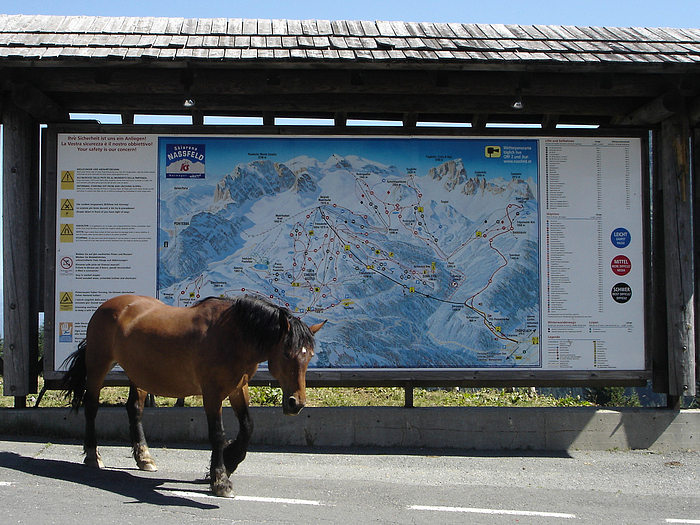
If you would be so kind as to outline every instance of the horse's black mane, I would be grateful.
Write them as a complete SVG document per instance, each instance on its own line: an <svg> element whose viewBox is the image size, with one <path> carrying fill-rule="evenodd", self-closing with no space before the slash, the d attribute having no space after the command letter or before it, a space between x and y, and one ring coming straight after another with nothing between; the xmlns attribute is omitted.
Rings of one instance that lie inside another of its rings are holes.
<svg viewBox="0 0 700 525"><path fill-rule="evenodd" d="M267 351L270 347L278 342L281 336L281 319L287 320L290 328L286 335L285 342L285 355L294 358L304 346L308 351L314 350L314 338L308 326L294 315L286 308L278 306L267 300L246 295L232 298L227 297L223 298L209 297L198 301L194 306L211 300L229 303L226 318L239 324L241 328L242 335L262 352Z"/></svg>

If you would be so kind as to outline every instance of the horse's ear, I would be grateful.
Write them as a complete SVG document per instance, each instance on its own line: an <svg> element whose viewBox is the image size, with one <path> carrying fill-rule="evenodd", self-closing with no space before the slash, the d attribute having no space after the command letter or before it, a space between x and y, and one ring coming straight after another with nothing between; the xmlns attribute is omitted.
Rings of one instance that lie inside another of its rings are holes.
<svg viewBox="0 0 700 525"><path fill-rule="evenodd" d="M311 326L309 328L313 335L314 334L316 333L326 324L327 320L327 319L322 322Z"/></svg>

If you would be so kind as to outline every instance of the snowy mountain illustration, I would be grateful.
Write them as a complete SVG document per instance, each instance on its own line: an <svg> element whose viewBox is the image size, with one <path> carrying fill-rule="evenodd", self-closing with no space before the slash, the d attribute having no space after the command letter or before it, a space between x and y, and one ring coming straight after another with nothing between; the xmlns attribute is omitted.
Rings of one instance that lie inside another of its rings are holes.
<svg viewBox="0 0 700 525"><path fill-rule="evenodd" d="M232 171L190 193L170 191L161 195L161 240L168 241L159 258L159 289L163 300L209 295L251 293L274 299L311 319L329 319L322 346L311 366L324 367L429 367L538 366L539 353L533 335L538 331L538 274L537 187L532 179L488 177L467 169L462 159L449 159L424 173L406 173L394 166L357 156L331 154L324 160L302 155L283 162L257 160L235 166Z"/></svg>
<svg viewBox="0 0 700 525"><path fill-rule="evenodd" d="M313 191L314 184L306 173L295 175L286 165L265 160L259 160L246 165L238 165L233 172L225 176L216 186L214 197L214 204L222 202L239 207L250 201L258 199L263 196L269 196L291 190L296 191Z"/></svg>

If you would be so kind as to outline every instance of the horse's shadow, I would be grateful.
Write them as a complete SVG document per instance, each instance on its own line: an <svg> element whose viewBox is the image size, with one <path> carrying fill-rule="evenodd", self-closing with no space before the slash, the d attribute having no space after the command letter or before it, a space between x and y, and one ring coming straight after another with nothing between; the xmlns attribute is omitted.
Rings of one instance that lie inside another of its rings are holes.
<svg viewBox="0 0 700 525"><path fill-rule="evenodd" d="M143 503L160 506L177 506L208 510L213 509L219 509L218 505L206 504L175 495L167 495L160 493L156 489L166 483L184 483L178 480L137 476L125 470L107 469L91 469L79 464L58 460L27 457L16 453L2 451L0 455L0 467L10 469L30 475L70 482L89 487L99 489L133 499L138 503Z"/></svg>

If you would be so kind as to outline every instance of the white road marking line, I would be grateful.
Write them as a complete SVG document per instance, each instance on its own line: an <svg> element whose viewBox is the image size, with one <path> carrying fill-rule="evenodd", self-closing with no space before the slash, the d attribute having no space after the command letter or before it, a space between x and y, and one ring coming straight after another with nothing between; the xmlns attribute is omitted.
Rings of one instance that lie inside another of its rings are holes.
<svg viewBox="0 0 700 525"><path fill-rule="evenodd" d="M568 519L575 519L576 515L571 514L547 512L507 510L497 509L489 509L469 508L457 507L435 506L426 506L414 505L409 507L410 509L415 510L450 512L472 513L481 514L504 515L530 516L543 517L550 517Z"/></svg>
<svg viewBox="0 0 700 525"><path fill-rule="evenodd" d="M668 523L687 524L700 524L700 520L688 519L666 519L667 524Z"/></svg>
<svg viewBox="0 0 700 525"><path fill-rule="evenodd" d="M322 505L319 501L311 500L290 499L280 498L257 497L247 496L235 496L234 499L242 501L249 501L262 502L277 503L297 505L303 505L318 506Z"/></svg>
<svg viewBox="0 0 700 525"><path fill-rule="evenodd" d="M183 497L212 499L223 500L227 499L231 500L270 503L275 503L297 505L320 506L323 504L318 501L310 500L265 497L245 496L236 496L229 498L224 498L210 494L201 493L199 492L177 491L168 491L168 494Z"/></svg>

